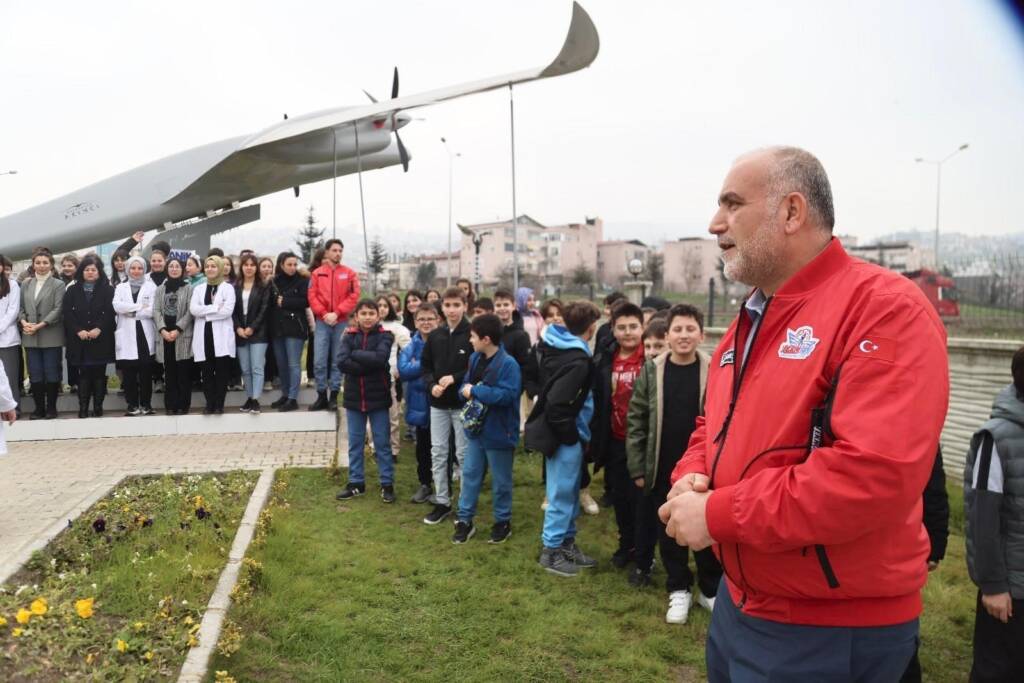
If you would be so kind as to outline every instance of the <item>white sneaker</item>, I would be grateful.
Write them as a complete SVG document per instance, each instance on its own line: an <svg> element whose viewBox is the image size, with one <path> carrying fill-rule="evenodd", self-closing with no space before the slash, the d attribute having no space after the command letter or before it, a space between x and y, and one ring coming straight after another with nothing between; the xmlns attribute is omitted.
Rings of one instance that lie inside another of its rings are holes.
<svg viewBox="0 0 1024 683"><path fill-rule="evenodd" d="M541 509L542 511L546 511L547 510L549 506L549 502L546 496L545 497L541 505Z"/></svg>
<svg viewBox="0 0 1024 683"><path fill-rule="evenodd" d="M711 613L713 611L716 597L709 598L705 596L700 592L698 592L697 597L697 604L705 609Z"/></svg>
<svg viewBox="0 0 1024 683"><path fill-rule="evenodd" d="M685 589L681 591L675 591L669 594L669 607L666 613L666 623L673 624L686 624L692 599L691 593Z"/></svg>
<svg viewBox="0 0 1024 683"><path fill-rule="evenodd" d="M597 515L599 512L599 507L597 503L590 494L588 489L582 489L580 492L580 501L581 507L584 513L590 515Z"/></svg>

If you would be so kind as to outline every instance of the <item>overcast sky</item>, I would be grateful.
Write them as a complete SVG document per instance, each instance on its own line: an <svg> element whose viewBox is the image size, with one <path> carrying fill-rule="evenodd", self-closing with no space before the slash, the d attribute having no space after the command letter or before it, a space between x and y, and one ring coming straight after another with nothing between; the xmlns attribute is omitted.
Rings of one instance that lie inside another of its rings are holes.
<svg viewBox="0 0 1024 683"><path fill-rule="evenodd" d="M601 36L601 52L590 69L516 89L518 208L544 223L562 223L603 216L608 237L674 238L704 232L722 179L733 157L753 147L779 143L802 145L821 158L833 181L839 231L866 237L909 228L934 229L935 172L913 159L942 157L966 141L971 147L943 167L942 230L979 234L1024 231L1017 204L1024 167L1024 38L1007 4L974 0L822 2L724 2L583 0ZM0 170L17 169L20 175L0 177L0 215L11 213L154 159L218 139L255 132L282 116L366 101L361 89L386 98L393 65L400 67L402 95L545 64L557 53L569 22L569 0L321 2L175 0L171 3L117 2L0 3ZM364 174L370 237L421 234L442 250L447 227L449 159L439 139L443 134L463 156L455 161L455 221L473 223L507 217L511 212L508 93L501 90L419 110L402 137L414 158L408 175L396 167ZM238 241L287 241L311 202L328 226L331 221L331 182L307 186L297 201L289 191L263 199L263 220L234 234ZM360 220L355 176L338 180L338 229L351 228Z"/></svg>

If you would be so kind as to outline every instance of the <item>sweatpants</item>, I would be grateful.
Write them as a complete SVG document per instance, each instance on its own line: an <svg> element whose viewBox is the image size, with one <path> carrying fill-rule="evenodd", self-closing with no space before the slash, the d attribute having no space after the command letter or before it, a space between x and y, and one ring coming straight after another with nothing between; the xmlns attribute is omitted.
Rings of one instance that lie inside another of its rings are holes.
<svg viewBox="0 0 1024 683"><path fill-rule="evenodd" d="M832 683L878 683L899 681L917 646L919 623L917 619L895 625L875 627L825 627L787 624L744 615L734 604L723 579L719 588L706 643L707 678L710 683L767 683L771 681L828 681Z"/></svg>
<svg viewBox="0 0 1024 683"><path fill-rule="evenodd" d="M666 573L666 591L670 593L683 590L690 590L694 581L694 575L689 566L689 548L680 545L666 533L666 527L658 516L658 510L666 501L669 488L667 482L659 482L652 491L646 493L634 486L637 492L635 536L636 540L636 567L648 569L652 566L657 545ZM693 553L697 570L697 581L701 593L708 598L715 597L723 571L710 547Z"/></svg>
<svg viewBox="0 0 1024 683"><path fill-rule="evenodd" d="M430 406L430 427L432 451L432 474L436 504L451 506L449 453L450 437L454 431L455 457L457 470L461 470L463 457L466 449L467 441L459 409L455 408L438 408Z"/></svg>
<svg viewBox="0 0 1024 683"><path fill-rule="evenodd" d="M415 442L416 452L417 474L418 480L421 485L433 486L432 471L431 440L431 435L429 427L417 427L415 429Z"/></svg>
<svg viewBox="0 0 1024 683"><path fill-rule="evenodd" d="M1013 615L1006 624L991 616L983 607L980 590L977 597L973 647L973 661L970 680L974 683L1019 682L1024 680L1024 599L1012 599Z"/></svg>
<svg viewBox="0 0 1024 683"><path fill-rule="evenodd" d="M580 513L579 493L580 489L581 465L583 458L582 444L578 442L570 446L561 445L552 456L545 458L547 476L546 487L548 507L544 514L542 541L545 548L558 548L568 539L576 539L576 520Z"/></svg>
<svg viewBox="0 0 1024 683"><path fill-rule="evenodd" d="M605 468L605 476L606 486L611 494L619 536L618 550L627 551L634 549L636 544L635 531L637 497L637 489L629 473L625 446L625 442L611 437L608 444Z"/></svg>

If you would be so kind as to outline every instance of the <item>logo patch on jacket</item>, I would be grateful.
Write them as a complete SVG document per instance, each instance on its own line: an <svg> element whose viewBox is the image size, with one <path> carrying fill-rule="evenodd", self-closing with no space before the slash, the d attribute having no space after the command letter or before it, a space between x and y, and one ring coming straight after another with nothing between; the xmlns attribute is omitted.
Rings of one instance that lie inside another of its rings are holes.
<svg viewBox="0 0 1024 683"><path fill-rule="evenodd" d="M731 349L724 352L721 357L720 362L720 367L724 367L726 365L735 364L735 351Z"/></svg>
<svg viewBox="0 0 1024 683"><path fill-rule="evenodd" d="M803 360L809 357L816 347L820 339L813 337L813 328L810 326L801 326L795 330L787 329L787 339L779 346L778 355L781 358L799 360Z"/></svg>

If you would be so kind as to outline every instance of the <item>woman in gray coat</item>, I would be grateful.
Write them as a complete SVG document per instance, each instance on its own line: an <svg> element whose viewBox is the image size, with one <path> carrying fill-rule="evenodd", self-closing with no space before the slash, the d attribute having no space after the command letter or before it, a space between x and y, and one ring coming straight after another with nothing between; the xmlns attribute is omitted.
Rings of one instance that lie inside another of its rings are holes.
<svg viewBox="0 0 1024 683"><path fill-rule="evenodd" d="M164 367L165 389L165 407L168 415L187 415L191 405L193 356L192 349L193 320L190 310L192 287L186 282L184 265L178 258L172 257L165 263L166 278L156 291L153 316L158 336L156 347L156 361Z"/></svg>
<svg viewBox="0 0 1024 683"><path fill-rule="evenodd" d="M34 253L32 263L32 277L26 280L21 290L20 321L22 336L22 344L25 348L35 410L29 418L33 420L43 418L52 419L57 417L56 403L61 373L61 362L64 339L62 308L65 284L54 276L54 258L49 250L39 249Z"/></svg>

